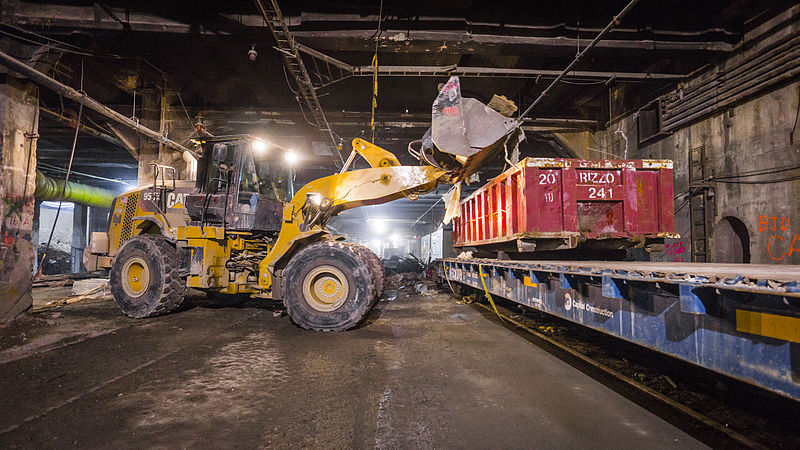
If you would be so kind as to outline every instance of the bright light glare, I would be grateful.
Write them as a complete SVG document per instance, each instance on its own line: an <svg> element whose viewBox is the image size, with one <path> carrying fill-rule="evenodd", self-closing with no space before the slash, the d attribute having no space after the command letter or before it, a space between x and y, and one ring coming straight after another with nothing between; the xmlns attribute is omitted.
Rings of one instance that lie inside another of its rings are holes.
<svg viewBox="0 0 800 450"><path fill-rule="evenodd" d="M284 153L284 157L286 162L291 165L293 165L298 162L299 158L299 155L293 150L289 150Z"/></svg>
<svg viewBox="0 0 800 450"><path fill-rule="evenodd" d="M372 219L374 220L371 220L372 227L374 232L380 235L384 234L386 231L386 223L382 220L377 219L379 220Z"/></svg>
<svg viewBox="0 0 800 450"><path fill-rule="evenodd" d="M252 144L252 149L257 153L261 154L265 153L267 149L267 143L261 140L253 140L251 146Z"/></svg>
<svg viewBox="0 0 800 450"><path fill-rule="evenodd" d="M401 239L401 237L399 233L395 233L391 235L391 240L396 243Z"/></svg>
<svg viewBox="0 0 800 450"><path fill-rule="evenodd" d="M315 205L319 205L321 202L322 196L318 193L310 193L306 195L309 202Z"/></svg>

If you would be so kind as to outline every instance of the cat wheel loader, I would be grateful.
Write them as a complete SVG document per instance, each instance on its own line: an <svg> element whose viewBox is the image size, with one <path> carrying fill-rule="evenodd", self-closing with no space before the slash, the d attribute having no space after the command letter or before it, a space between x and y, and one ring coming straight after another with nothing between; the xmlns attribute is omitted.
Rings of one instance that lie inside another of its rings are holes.
<svg viewBox="0 0 800 450"><path fill-rule="evenodd" d="M112 294L123 313L136 319L173 312L182 302L187 287L205 291L212 301L231 305L249 297L281 299L291 320L305 329L327 331L345 330L358 324L382 293L385 273L379 258L366 247L345 242L327 230L328 221L342 211L360 206L381 204L404 197L412 199L435 188L440 182L454 183L473 172L476 163L521 131L504 117L484 105L470 105L477 113L462 110L462 105L475 99L461 99L457 77L441 90L434 107L432 130L417 155L424 164L417 166L402 166L395 155L358 137L352 142L353 148L342 172L311 181L289 199L289 180L283 166L258 155L264 141L248 136L207 137L195 140L200 147L196 181L176 180L174 168L154 165L154 182L122 194L114 200L108 233L93 233L85 258L87 269L109 269ZM371 168L346 171L358 154L365 159Z"/></svg>

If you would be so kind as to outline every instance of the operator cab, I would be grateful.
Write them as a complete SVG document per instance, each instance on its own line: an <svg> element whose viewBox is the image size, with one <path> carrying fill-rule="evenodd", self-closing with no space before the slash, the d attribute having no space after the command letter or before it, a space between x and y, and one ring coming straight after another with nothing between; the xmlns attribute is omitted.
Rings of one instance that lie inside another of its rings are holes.
<svg viewBox="0 0 800 450"><path fill-rule="evenodd" d="M246 136L224 136L196 139L202 149L198 165L195 193L187 195L186 207L191 220L195 224L205 226L222 226L233 231L276 232L280 229L282 218L283 202L287 201L287 185L290 181L288 169L279 162L279 158L262 151L256 151L258 138Z"/></svg>

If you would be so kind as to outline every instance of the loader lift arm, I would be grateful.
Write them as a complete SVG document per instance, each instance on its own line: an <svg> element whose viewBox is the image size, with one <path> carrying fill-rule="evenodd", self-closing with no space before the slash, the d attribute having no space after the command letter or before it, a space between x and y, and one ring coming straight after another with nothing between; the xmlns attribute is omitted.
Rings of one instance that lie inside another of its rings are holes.
<svg viewBox="0 0 800 450"><path fill-rule="evenodd" d="M359 154L370 164L371 168L339 173L312 181L299 190L283 210L283 221L278 240L259 265L259 289L273 289L273 299L280 291L272 288L272 274L299 248L313 241L322 239L329 234L325 226L330 218L346 210L362 206L383 204L404 197L414 200L418 195L434 190L448 173L443 170L430 166L401 166L394 154L357 137L353 142L353 153L347 162L351 162L355 153Z"/></svg>

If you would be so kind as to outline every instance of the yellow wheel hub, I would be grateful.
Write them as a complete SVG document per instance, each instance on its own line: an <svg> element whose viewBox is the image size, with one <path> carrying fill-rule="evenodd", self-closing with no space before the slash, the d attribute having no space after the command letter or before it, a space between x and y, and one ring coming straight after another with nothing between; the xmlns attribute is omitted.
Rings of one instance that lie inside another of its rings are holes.
<svg viewBox="0 0 800 450"><path fill-rule="evenodd" d="M123 266L121 272L122 286L125 293L130 297L140 297L146 292L150 281L150 274L149 269L145 261L140 257L134 257L127 260Z"/></svg>
<svg viewBox="0 0 800 450"><path fill-rule="evenodd" d="M346 277L342 271L335 267L328 265L324 265L312 269L306 276L303 281L303 292L305 301L316 310L324 312L330 312L339 308L347 299L349 292L349 284Z"/></svg>

